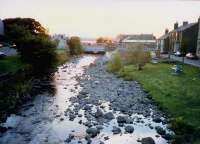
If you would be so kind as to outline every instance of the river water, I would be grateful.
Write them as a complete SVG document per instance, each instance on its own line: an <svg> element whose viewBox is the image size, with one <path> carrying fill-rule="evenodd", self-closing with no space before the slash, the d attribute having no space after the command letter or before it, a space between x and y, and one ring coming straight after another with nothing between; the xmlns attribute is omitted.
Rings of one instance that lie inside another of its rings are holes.
<svg viewBox="0 0 200 144"><path fill-rule="evenodd" d="M22 108L18 114L12 114L9 118L8 116L6 123L0 124L8 128L8 131L0 136L0 144L61 144L68 143L64 140L72 133L75 137L71 142L72 144L81 143L88 143L85 139L86 131L87 127L82 124L79 124L79 120L86 121L85 116L76 118L71 122L65 114L66 109L72 106L72 104L69 99L72 97L76 97L82 89L79 83L79 78L84 74L84 70L88 68L90 64L94 63L98 56L86 55L79 58L75 58L63 65L59 67L57 72L55 74L53 83L55 86L56 91L55 94L47 93L40 95L36 96L33 102L30 102L22 106ZM112 135L112 127L117 125L116 119L111 120L110 122L103 125L103 129L100 134L96 137L92 139L92 143L98 144L102 141L108 144L138 144L137 140L144 137L152 137L157 144L165 144L168 142L160 136L159 138L155 129L150 129L148 125L150 122L152 126L160 126L166 129L166 126L161 123L154 123L151 118L145 118L144 116L135 114L132 117L138 116L137 117L143 120L143 123L139 123L135 122L133 124L135 131L131 134L124 134L124 129L122 129L122 134ZM109 111L108 102L105 102L105 111ZM84 110L80 110L79 113L84 115ZM109 140L104 140L105 136L109 136ZM115 116L120 115L120 112L115 112Z"/></svg>

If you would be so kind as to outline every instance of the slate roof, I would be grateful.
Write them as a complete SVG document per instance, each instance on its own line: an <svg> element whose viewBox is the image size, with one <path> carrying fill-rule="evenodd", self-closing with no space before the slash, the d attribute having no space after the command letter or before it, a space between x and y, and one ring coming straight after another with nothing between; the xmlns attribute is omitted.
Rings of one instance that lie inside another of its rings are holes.
<svg viewBox="0 0 200 144"><path fill-rule="evenodd" d="M152 34L141 34L137 35L131 35L126 38L126 40L155 40L156 39L154 35Z"/></svg>
<svg viewBox="0 0 200 144"><path fill-rule="evenodd" d="M191 24L183 25L181 26L174 30L173 30L166 34L162 35L159 39L165 39L173 32L181 32L195 25L196 24L198 23L189 23Z"/></svg>

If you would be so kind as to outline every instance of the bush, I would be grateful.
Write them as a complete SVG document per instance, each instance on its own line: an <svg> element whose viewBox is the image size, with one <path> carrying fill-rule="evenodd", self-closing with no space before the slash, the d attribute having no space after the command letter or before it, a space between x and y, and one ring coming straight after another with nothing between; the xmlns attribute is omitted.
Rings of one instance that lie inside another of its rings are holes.
<svg viewBox="0 0 200 144"><path fill-rule="evenodd" d="M136 45L131 47L130 47L127 52L126 57L126 61L130 64L132 64L136 66L138 70L142 70L145 64L150 61L151 57L150 53L149 51L145 51L144 48L144 46L140 45Z"/></svg>
<svg viewBox="0 0 200 144"><path fill-rule="evenodd" d="M84 52L83 51L80 40L80 38L75 36L73 37L72 37L67 41L69 42L67 42L69 47L70 53L70 55L78 55Z"/></svg>
<svg viewBox="0 0 200 144"><path fill-rule="evenodd" d="M120 55L119 54L115 54L110 58L112 59L108 62L107 66L107 70L110 72L116 72L120 71L120 70L123 66Z"/></svg>
<svg viewBox="0 0 200 144"><path fill-rule="evenodd" d="M52 71L55 67L57 62L55 49L56 50L55 45L49 38L40 36L32 36L31 38L27 39L21 47L20 51L21 59L25 62L31 65L33 72L38 74L43 73L47 73Z"/></svg>

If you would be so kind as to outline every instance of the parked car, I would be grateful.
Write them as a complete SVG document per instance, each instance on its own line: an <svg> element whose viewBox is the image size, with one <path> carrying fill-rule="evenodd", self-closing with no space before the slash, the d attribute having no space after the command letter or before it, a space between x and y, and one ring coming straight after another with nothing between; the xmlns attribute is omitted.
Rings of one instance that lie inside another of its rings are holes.
<svg viewBox="0 0 200 144"><path fill-rule="evenodd" d="M5 53L1 52L0 53L0 58L2 58L6 57Z"/></svg>
<svg viewBox="0 0 200 144"><path fill-rule="evenodd" d="M198 59L197 55L192 53L187 53L186 56L186 58L196 60Z"/></svg>
<svg viewBox="0 0 200 144"><path fill-rule="evenodd" d="M183 53L182 55L180 51L178 51L174 53L174 55L180 57L184 56Z"/></svg>

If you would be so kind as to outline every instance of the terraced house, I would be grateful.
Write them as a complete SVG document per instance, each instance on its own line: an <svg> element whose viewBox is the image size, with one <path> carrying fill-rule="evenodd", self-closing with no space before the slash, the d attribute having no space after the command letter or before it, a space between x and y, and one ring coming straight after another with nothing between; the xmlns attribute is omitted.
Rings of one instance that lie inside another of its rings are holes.
<svg viewBox="0 0 200 144"><path fill-rule="evenodd" d="M1 19L0 20L0 42L1 40L1 39L4 34L4 25Z"/></svg>
<svg viewBox="0 0 200 144"><path fill-rule="evenodd" d="M193 23L189 23L186 21L185 20L181 26L176 22L174 25L174 29L172 31L168 32L168 30L166 30L164 35L159 38L157 42L158 49L162 50L161 51L161 53L167 53L171 52L171 53L179 51L184 47L182 46L186 45L187 46L186 53L192 53L197 55L200 56L200 17L197 22Z"/></svg>

